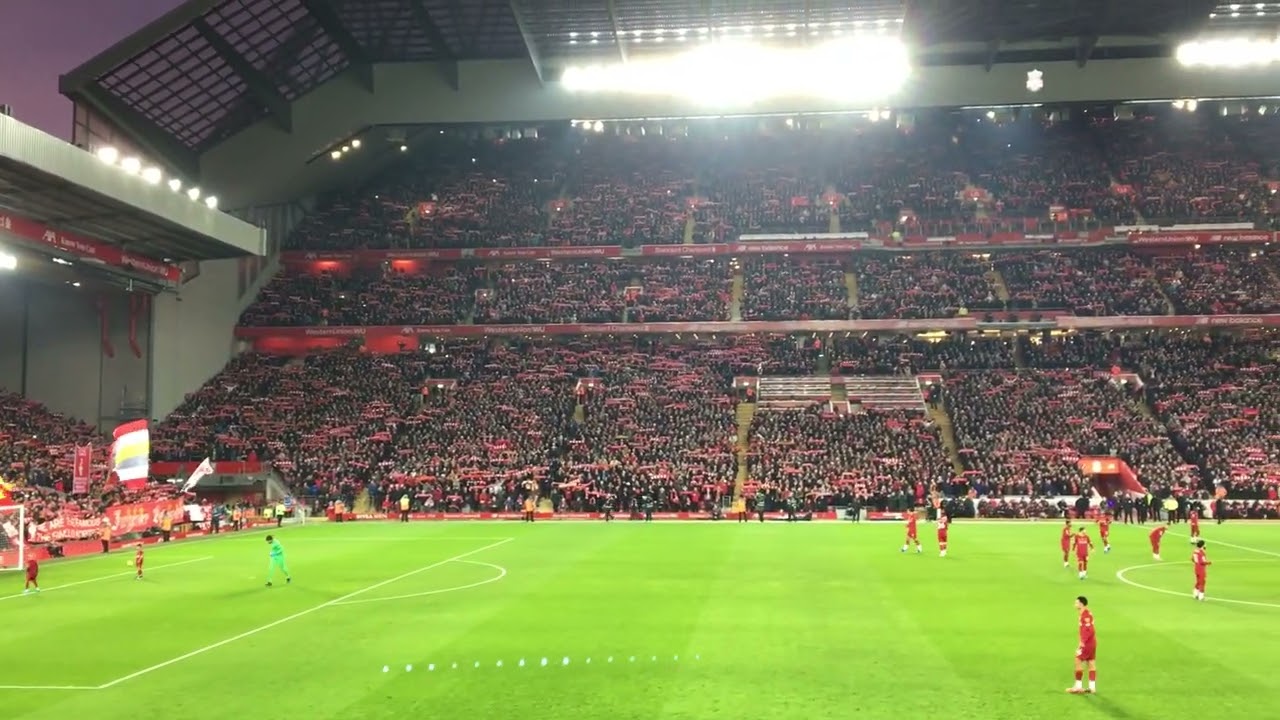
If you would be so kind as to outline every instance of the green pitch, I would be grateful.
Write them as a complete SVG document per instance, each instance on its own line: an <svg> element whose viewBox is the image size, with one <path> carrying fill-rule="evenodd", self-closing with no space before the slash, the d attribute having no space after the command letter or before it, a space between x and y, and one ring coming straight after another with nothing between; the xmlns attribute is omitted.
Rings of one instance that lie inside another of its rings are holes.
<svg viewBox="0 0 1280 720"><path fill-rule="evenodd" d="M41 596L21 597L21 574L0 574L0 610L6 654L0 664L0 716L25 720L136 720L141 717L384 718L427 717L547 718L927 718L1192 718L1210 720L1261 717L1280 697L1280 525L1205 525L1211 560L1208 604L1191 601L1190 545L1177 528L1165 538L1164 563L1152 566L1145 531L1117 525L1111 555L1096 554L1085 583L1061 565L1057 524L955 524L948 559L937 558L930 528L922 523L925 555L899 554L902 530L898 525L576 524L315 524L276 531L288 553L294 584L264 588L268 547L261 532L149 548L145 581L132 579L131 552L44 565ZM1099 696L1068 697L1077 624L1072 602L1079 592L1089 596L1099 632Z"/></svg>

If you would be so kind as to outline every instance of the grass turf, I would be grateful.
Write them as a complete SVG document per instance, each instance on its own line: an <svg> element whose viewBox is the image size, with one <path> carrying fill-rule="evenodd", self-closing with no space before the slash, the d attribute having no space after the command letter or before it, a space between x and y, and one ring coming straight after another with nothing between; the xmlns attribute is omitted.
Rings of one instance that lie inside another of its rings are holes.
<svg viewBox="0 0 1280 720"><path fill-rule="evenodd" d="M22 598L20 574L0 574L0 611L7 655L0 663L0 685L81 686L91 689L0 689L0 716L24 720L208 714L280 718L505 717L540 718L812 718L857 714L869 718L1089 718L1249 718L1280 699L1280 525L1205 525L1212 561L1209 596L1252 604L1191 601L1190 547L1185 536L1166 536L1163 564L1151 565L1145 530L1116 526L1110 555L1097 554L1085 583L1061 567L1057 523L954 525L950 558L938 559L925 526L926 554L901 555L898 525L674 524L316 524L279 531L296 581L264 588L267 548L262 532L150 548L146 581L133 581L129 552L44 565L42 595ZM1068 697L1077 622L1072 600L1081 592L1090 597L1099 633L1099 696Z"/></svg>

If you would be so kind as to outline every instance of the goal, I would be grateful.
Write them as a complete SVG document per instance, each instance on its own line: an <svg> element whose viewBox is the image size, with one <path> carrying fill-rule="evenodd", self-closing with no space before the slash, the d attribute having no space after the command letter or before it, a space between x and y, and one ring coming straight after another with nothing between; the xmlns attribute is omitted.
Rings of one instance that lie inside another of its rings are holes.
<svg viewBox="0 0 1280 720"><path fill-rule="evenodd" d="M0 505L0 570L8 570L24 568L26 558L26 547L25 536L26 518L24 506L8 506Z"/></svg>

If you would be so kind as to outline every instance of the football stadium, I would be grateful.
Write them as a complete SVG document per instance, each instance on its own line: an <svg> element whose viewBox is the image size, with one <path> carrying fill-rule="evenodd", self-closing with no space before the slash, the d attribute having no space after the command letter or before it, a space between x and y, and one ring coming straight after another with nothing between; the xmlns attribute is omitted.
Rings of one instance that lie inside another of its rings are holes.
<svg viewBox="0 0 1280 720"><path fill-rule="evenodd" d="M60 75L58 91L74 106L71 138L50 136L0 105L0 610L8 654L0 663L0 718L113 720L160 714L285 718L501 717L550 718L1262 718L1277 715L1280 680L1280 3L1134 0L603 0L188 0Z"/></svg>

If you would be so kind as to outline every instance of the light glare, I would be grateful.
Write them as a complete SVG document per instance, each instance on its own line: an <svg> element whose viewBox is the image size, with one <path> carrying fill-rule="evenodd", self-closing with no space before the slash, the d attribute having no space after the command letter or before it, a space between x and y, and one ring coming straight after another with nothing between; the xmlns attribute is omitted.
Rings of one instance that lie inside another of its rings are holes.
<svg viewBox="0 0 1280 720"><path fill-rule="evenodd" d="M114 147L110 146L106 146L99 149L96 154L99 159L103 162L110 165L115 164L119 157L119 151Z"/></svg>
<svg viewBox="0 0 1280 720"><path fill-rule="evenodd" d="M155 167L148 167L142 171L142 176L143 180L152 185L158 185L162 179L162 173L160 169Z"/></svg>
<svg viewBox="0 0 1280 720"><path fill-rule="evenodd" d="M1177 46L1176 57L1179 63L1188 67L1238 68L1269 65L1280 60L1280 42L1273 40L1238 39L1197 41L1187 42Z"/></svg>
<svg viewBox="0 0 1280 720"><path fill-rule="evenodd" d="M133 175L140 172L142 165L140 160L135 157L126 157L121 162L121 168L128 174Z"/></svg>
<svg viewBox="0 0 1280 720"><path fill-rule="evenodd" d="M724 42L664 58L618 64L567 68L562 81L570 91L683 96L702 103L717 105L743 105L774 97L818 96L846 100L866 100L884 98L899 90L911 72L906 48L899 40L864 38L857 41L835 40L810 48L768 48L744 42ZM829 82L832 75L849 79L840 83ZM827 68L825 72L815 74L813 67Z"/></svg>

